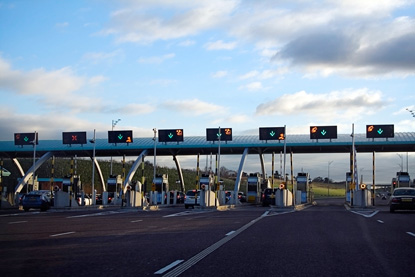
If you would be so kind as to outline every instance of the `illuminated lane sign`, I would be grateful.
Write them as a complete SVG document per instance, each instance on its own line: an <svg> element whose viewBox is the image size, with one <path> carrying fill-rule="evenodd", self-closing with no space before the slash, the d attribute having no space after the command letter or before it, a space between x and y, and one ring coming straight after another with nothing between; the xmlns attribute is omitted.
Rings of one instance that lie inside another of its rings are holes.
<svg viewBox="0 0 415 277"><path fill-rule="evenodd" d="M206 135L207 141L218 141L219 139L222 141L232 141L232 128L220 128L220 132L219 133L219 128L209 128L207 129L206 130Z"/></svg>
<svg viewBox="0 0 415 277"><path fill-rule="evenodd" d="M394 125L366 125L366 138L393 138L394 136Z"/></svg>
<svg viewBox="0 0 415 277"><path fill-rule="evenodd" d="M262 127L260 128L259 129L259 139L262 140L284 140L285 138L285 127Z"/></svg>
<svg viewBox="0 0 415 277"><path fill-rule="evenodd" d="M33 141L35 140L35 133L15 133L14 136L14 144L17 145L33 145ZM38 144L38 134L36 137L36 144Z"/></svg>
<svg viewBox="0 0 415 277"><path fill-rule="evenodd" d="M158 130L158 134L159 142L182 142L183 140L183 129L168 129L166 130Z"/></svg>
<svg viewBox="0 0 415 277"><path fill-rule="evenodd" d="M133 141L133 134L132 130L122 130L120 131L108 131L108 143L132 143Z"/></svg>
<svg viewBox="0 0 415 277"><path fill-rule="evenodd" d="M310 126L310 139L337 139L337 126Z"/></svg>
<svg viewBox="0 0 415 277"><path fill-rule="evenodd" d="M63 132L62 134L63 140L63 144L86 144L87 140L87 133L85 132Z"/></svg>

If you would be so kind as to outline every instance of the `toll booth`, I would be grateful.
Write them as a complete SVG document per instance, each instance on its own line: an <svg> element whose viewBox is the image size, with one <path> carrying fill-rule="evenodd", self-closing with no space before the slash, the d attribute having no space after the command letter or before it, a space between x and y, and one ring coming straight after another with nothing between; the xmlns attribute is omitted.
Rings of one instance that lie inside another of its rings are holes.
<svg viewBox="0 0 415 277"><path fill-rule="evenodd" d="M346 172L346 201L350 203L351 201L351 191L352 187L351 189L352 181L352 172Z"/></svg>
<svg viewBox="0 0 415 277"><path fill-rule="evenodd" d="M80 175L72 175L70 174L63 177L62 182L62 189L60 192L58 187L54 188L55 192L55 207L78 206L78 205L82 206L86 205L86 199L81 180ZM90 203L89 199L87 203Z"/></svg>
<svg viewBox="0 0 415 277"><path fill-rule="evenodd" d="M200 177L200 182L199 180L200 185L199 189L202 190L209 190L213 191L214 189L214 175L212 174L202 174L202 177Z"/></svg>
<svg viewBox="0 0 415 277"><path fill-rule="evenodd" d="M248 176L247 180L248 184L247 185L247 202L249 203L253 203L257 204L260 203L261 197L261 190L262 178L259 173L252 173Z"/></svg>
<svg viewBox="0 0 415 277"><path fill-rule="evenodd" d="M107 180L107 191L102 193L102 201L103 205L110 204L116 205L120 204L121 199L120 198L118 194L118 192L122 186L122 179L121 175L110 175L108 179ZM109 195L111 197L111 201L109 204Z"/></svg>
<svg viewBox="0 0 415 277"><path fill-rule="evenodd" d="M169 190L168 175L166 174L162 174L164 175L156 175L155 179L153 179L152 192L152 199L151 203L156 204L161 204L166 202L161 200L166 198L166 194Z"/></svg>
<svg viewBox="0 0 415 277"><path fill-rule="evenodd" d="M62 191L68 193L72 191L71 175L67 175L63 177L62 184Z"/></svg>
<svg viewBox="0 0 415 277"><path fill-rule="evenodd" d="M310 194L309 177L308 173L306 173L300 172L302 173L298 173L296 178L297 184L297 188L296 203L301 204L310 202Z"/></svg>
<svg viewBox="0 0 415 277"><path fill-rule="evenodd" d="M28 185L28 189L29 193L31 191L36 191L40 189L39 187L38 176L35 176L35 179L33 183L33 176L31 176L26 184L27 187Z"/></svg>
<svg viewBox="0 0 415 277"><path fill-rule="evenodd" d="M208 185L204 184L200 186L200 207L211 207L216 205L216 198L215 193L216 192L212 191L213 185L212 187L213 181L213 175L212 177L212 183L209 187L209 183ZM210 180L210 176L207 176L205 181L209 181ZM200 180L201 183L202 181L203 176ZM208 188L210 187L211 189Z"/></svg>
<svg viewBox="0 0 415 277"><path fill-rule="evenodd" d="M397 172L396 175L397 187L410 187L410 176L408 172Z"/></svg>

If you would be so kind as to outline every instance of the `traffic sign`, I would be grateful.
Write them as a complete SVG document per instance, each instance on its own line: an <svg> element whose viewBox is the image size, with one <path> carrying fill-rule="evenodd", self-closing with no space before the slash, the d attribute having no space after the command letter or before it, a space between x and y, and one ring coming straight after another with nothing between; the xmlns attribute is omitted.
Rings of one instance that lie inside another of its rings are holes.
<svg viewBox="0 0 415 277"><path fill-rule="evenodd" d="M184 129L168 129L164 130L158 130L158 136L159 142L182 142L184 137L183 130Z"/></svg>
<svg viewBox="0 0 415 277"><path fill-rule="evenodd" d="M394 136L394 125L366 125L366 138L393 138Z"/></svg>
<svg viewBox="0 0 415 277"><path fill-rule="evenodd" d="M87 140L87 136L86 132L63 132L62 134L63 140L63 144L86 144Z"/></svg>
<svg viewBox="0 0 415 277"><path fill-rule="evenodd" d="M260 127L259 130L259 139L262 140L284 140L285 138L285 127Z"/></svg>
<svg viewBox="0 0 415 277"><path fill-rule="evenodd" d="M219 133L219 128L207 128L206 131L206 135L207 141L218 141L220 138L220 141L232 141L232 128L220 128L220 132Z"/></svg>
<svg viewBox="0 0 415 277"><path fill-rule="evenodd" d="M33 145L33 141L35 141L35 136L36 138L36 144L38 144L38 135L35 135L38 133L15 133L14 136L14 144L17 145Z"/></svg>
<svg viewBox="0 0 415 277"><path fill-rule="evenodd" d="M122 130L120 131L108 131L108 143L132 143L133 141L133 134L132 130Z"/></svg>
<svg viewBox="0 0 415 277"><path fill-rule="evenodd" d="M310 139L336 139L337 137L337 126L310 126Z"/></svg>

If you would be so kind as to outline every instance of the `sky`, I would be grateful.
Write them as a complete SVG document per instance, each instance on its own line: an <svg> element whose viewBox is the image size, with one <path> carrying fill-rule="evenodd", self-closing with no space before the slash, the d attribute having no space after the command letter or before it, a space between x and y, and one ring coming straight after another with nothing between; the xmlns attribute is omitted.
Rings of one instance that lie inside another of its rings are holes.
<svg viewBox="0 0 415 277"><path fill-rule="evenodd" d="M13 133L38 131L40 139L60 139L64 131L87 131L89 136L97 129L97 138L106 138L114 120L120 119L114 129L133 130L135 137L153 137L153 129L184 129L184 136L206 136L205 128L231 127L234 135L258 135L258 127L287 126L287 134L308 134L310 125L336 125L339 133L350 133L354 122L356 133L365 133L366 124L394 124L396 132L414 132L415 119L408 110L415 110L415 0L409 0L255 0L174 0L64 1L0 0L0 141L13 141ZM296 169L315 170L314 175L327 176L329 172L331 178L343 180L348 167L348 158L341 155L299 156ZM415 165L415 155L403 153L379 154L390 171L388 177L408 163L411 170ZM362 154L362 172L371 172L371 155ZM228 165L225 156L223 165L236 171L240 158L231 158ZM247 168L254 170L258 159L251 158ZM194 168L195 161L185 157Z"/></svg>

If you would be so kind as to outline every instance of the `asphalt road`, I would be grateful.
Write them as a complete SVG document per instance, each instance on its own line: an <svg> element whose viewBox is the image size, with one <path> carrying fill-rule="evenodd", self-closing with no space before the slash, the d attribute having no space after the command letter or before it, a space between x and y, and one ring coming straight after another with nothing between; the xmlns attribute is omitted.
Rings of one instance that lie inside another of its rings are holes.
<svg viewBox="0 0 415 277"><path fill-rule="evenodd" d="M390 214L386 206L377 206L373 209L346 209L342 200L319 200L316 205L307 207L301 211L284 210L246 205L226 211L206 210L186 210L182 207L163 208L158 211L142 211L114 208L115 209L40 212L0 211L0 271L2 276L210 276L414 276L415 266L415 212L405 212Z"/></svg>

